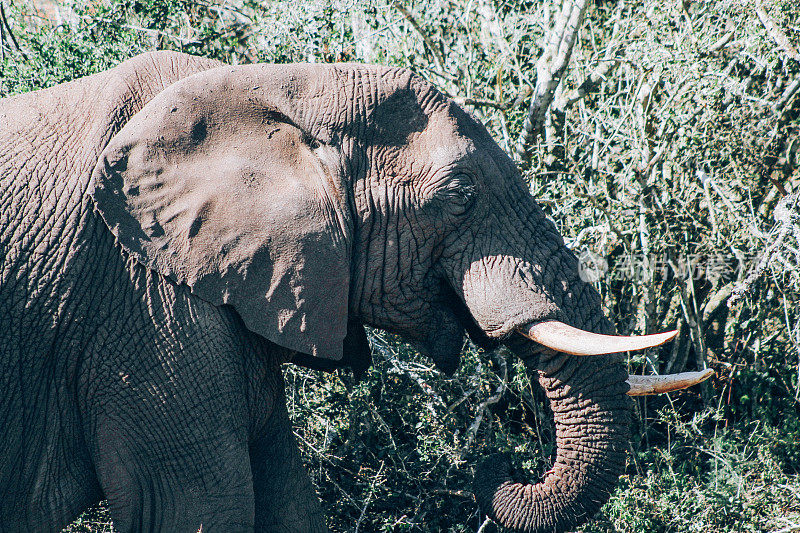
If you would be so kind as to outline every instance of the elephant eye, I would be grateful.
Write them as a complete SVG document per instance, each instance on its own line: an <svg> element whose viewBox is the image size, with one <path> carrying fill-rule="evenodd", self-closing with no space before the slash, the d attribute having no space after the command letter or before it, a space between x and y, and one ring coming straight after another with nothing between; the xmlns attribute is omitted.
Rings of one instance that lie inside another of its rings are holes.
<svg viewBox="0 0 800 533"><path fill-rule="evenodd" d="M465 174L459 174L452 177L436 191L435 196L439 201L442 208L454 215L460 215L466 212L471 206L474 201L475 193L475 187L471 178Z"/></svg>

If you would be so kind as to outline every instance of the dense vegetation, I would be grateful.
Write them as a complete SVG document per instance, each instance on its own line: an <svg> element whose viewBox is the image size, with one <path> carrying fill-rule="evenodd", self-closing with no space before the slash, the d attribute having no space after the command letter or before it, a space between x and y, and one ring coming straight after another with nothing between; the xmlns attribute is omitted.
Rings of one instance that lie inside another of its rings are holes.
<svg viewBox="0 0 800 533"><path fill-rule="evenodd" d="M460 101L485 123L502 147L516 155L532 191L585 265L620 333L644 333L679 328L679 339L668 347L630 356L631 373L664 373L713 367L717 376L697 389L639 401L628 470L611 501L583 531L676 532L800 531L800 209L797 205L800 177L800 6L789 0L623 1L598 0L589 6L571 62L546 119L545 136L518 146L542 45L558 6L546 1L446 0L413 3L400 0L321 0L309 3L237 1L215 4L201 0L105 0L64 3L0 1L0 96L38 89L104 69L145 50L172 49L234 62L361 61L408 66ZM358 384L347 371L328 375L289 366L286 375L297 438L326 510L331 531L495 531L482 519L469 491L475 460L493 449L515 450L527 458L524 466L535 473L548 469L554 432L541 394L501 351L485 355L468 346L458 372L450 379L435 372L429 362L393 337L371 331L375 365ZM81 517L71 531L108 531L111 527L101 507Z"/></svg>

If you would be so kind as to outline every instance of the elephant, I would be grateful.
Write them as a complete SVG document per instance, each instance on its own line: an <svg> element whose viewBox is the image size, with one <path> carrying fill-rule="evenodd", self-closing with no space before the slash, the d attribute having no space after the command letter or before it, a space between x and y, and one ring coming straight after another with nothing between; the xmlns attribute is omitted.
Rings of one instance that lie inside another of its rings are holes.
<svg viewBox="0 0 800 533"><path fill-rule="evenodd" d="M327 531L321 506L301 461L288 418L281 365L292 362L324 370L346 365L361 373L371 364L365 325L399 334L445 372L455 372L466 335L485 350L504 344L518 357L549 398L558 431L554 467L533 485L513 481L507 458L484 460L477 469L473 492L484 513L516 532L564 531L590 518L607 499L624 467L632 391L665 387L630 382L620 352L666 343L673 334L619 338L602 312L598 292L580 277L577 260L529 193L516 166L478 121L421 77L405 69L355 64L229 65L176 52L160 51L138 55L105 72L0 101L0 406L0 530L57 531L93 503L105 498L118 531Z"/></svg>

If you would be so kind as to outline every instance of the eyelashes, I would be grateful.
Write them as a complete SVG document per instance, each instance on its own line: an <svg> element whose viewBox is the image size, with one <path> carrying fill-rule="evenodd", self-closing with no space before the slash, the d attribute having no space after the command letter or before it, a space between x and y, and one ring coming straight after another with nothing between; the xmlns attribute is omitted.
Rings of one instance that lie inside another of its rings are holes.
<svg viewBox="0 0 800 533"><path fill-rule="evenodd" d="M448 211L455 215L463 214L468 210L474 202L476 194L476 188L471 178L465 174L459 174L448 179L446 184L438 188L433 195L433 198L440 208Z"/></svg>

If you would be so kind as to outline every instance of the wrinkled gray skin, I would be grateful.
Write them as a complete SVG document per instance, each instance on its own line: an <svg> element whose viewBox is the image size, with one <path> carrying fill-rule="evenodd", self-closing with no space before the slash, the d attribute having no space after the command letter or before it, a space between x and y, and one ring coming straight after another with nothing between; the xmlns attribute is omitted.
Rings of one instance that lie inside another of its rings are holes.
<svg viewBox="0 0 800 533"><path fill-rule="evenodd" d="M232 67L172 52L142 55L106 72L49 89L0 100L0 464L0 530L57 531L93 502L106 497L118 531L160 530L165 531L325 531L324 520L313 487L302 468L286 412L280 365L291 359L322 369L347 363L363 371L370 358L362 323L401 334L448 372L456 368L465 330L483 347L505 342L519 355L546 391L556 418L558 447L554 466L537 484L511 482L506 461L492 459L479 466L475 484L476 500L489 515L519 531L562 531L588 519L607 498L623 466L629 407L625 371L617 356L582 358L549 353L514 333L516 326L552 318L595 332L611 333L595 292L578 278L577 262L527 192L514 165L476 121L423 80L405 70L355 65L255 65Z"/></svg>

